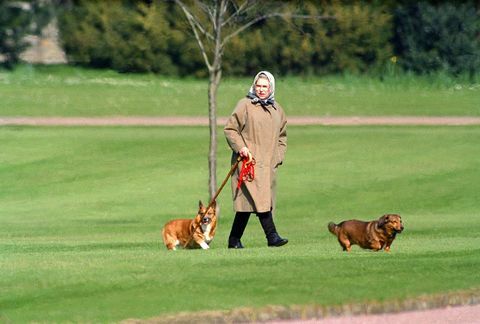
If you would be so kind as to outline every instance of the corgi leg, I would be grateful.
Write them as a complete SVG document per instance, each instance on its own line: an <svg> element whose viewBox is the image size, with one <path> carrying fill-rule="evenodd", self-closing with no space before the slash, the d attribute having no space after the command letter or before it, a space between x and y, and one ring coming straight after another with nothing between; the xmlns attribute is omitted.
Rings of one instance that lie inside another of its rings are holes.
<svg viewBox="0 0 480 324"><path fill-rule="evenodd" d="M164 240L165 240L165 244L168 250L176 250L179 245L180 242L174 238L168 235L167 235Z"/></svg>
<svg viewBox="0 0 480 324"><path fill-rule="evenodd" d="M205 242L203 240L200 244L201 248L204 249L209 249L209 245Z"/></svg>
<svg viewBox="0 0 480 324"><path fill-rule="evenodd" d="M176 250L176 244L172 243L173 242L168 242L166 245L166 246L168 250Z"/></svg>

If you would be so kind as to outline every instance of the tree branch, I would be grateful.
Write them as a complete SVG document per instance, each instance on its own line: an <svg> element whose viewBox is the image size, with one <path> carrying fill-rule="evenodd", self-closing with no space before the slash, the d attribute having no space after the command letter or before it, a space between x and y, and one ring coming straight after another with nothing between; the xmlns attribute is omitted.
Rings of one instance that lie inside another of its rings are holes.
<svg viewBox="0 0 480 324"><path fill-rule="evenodd" d="M223 46L232 38L236 36L251 26L262 20L267 19L273 17L283 16L283 14L277 13L273 13L271 14L263 15L256 18L250 21L239 28L230 34L226 36L223 40L222 45Z"/></svg>
<svg viewBox="0 0 480 324"><path fill-rule="evenodd" d="M225 17L224 16L227 10L228 6L228 2L226 1L224 2L222 2L221 5L221 17Z"/></svg>
<svg viewBox="0 0 480 324"><path fill-rule="evenodd" d="M213 11L210 11L211 19L213 24L213 28L215 32L216 31L218 27L217 24L217 6L214 6L213 9Z"/></svg>
<svg viewBox="0 0 480 324"><path fill-rule="evenodd" d="M256 23L266 19L274 17L291 18L311 19L322 20L326 20L337 19L333 16L317 16L305 15L301 15L286 13L281 13L277 12L260 16L253 19L225 37L221 45L224 46L228 41Z"/></svg>
<svg viewBox="0 0 480 324"><path fill-rule="evenodd" d="M194 35L200 48L201 52L208 70L212 70L212 66L209 59L204 45L202 40L199 35L197 29L198 26L196 25L192 15L188 10L184 4L179 0L175 0L177 4L181 7L188 21L189 22L194 33Z"/></svg>
<svg viewBox="0 0 480 324"><path fill-rule="evenodd" d="M318 16L320 15L313 16L315 15L309 15L291 14L286 14L285 18L289 17L290 18L310 19L319 20L334 20L337 18L334 16L330 16L324 15Z"/></svg>
<svg viewBox="0 0 480 324"><path fill-rule="evenodd" d="M236 8L235 12L223 22L222 26L224 26L226 25L233 19L237 16L241 14L245 7L248 5L249 1L247 0L246 0L237 8Z"/></svg>
<svg viewBox="0 0 480 324"><path fill-rule="evenodd" d="M213 41L214 39L213 35L206 30L202 25L188 9L186 5L180 0L175 0L175 1L182 9L189 22L194 24L199 31L209 39Z"/></svg>

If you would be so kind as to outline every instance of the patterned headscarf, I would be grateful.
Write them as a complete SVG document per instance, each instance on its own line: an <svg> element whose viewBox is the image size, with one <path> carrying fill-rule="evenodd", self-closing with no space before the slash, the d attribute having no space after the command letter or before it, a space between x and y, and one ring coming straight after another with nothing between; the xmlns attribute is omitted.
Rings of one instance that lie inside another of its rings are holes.
<svg viewBox="0 0 480 324"><path fill-rule="evenodd" d="M252 99L252 103L256 103L259 102L263 105L270 105L268 104L274 105L275 101L274 97L275 91L275 79L273 75L269 72L267 71L260 71L255 77L252 85L247 95L248 98ZM257 97L255 90L255 85L257 81L261 76L262 76L266 77L269 81L270 85L270 94L268 98L264 100L261 100L261 99Z"/></svg>

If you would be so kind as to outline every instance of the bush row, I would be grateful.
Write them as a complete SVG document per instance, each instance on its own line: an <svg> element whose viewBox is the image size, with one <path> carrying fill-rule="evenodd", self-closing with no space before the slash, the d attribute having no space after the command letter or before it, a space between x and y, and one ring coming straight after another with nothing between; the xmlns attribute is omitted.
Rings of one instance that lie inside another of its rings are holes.
<svg viewBox="0 0 480 324"><path fill-rule="evenodd" d="M399 62L404 69L422 73L441 70L453 74L467 73L473 75L480 70L480 17L473 5L463 4L453 4L447 3L436 7L423 2L406 7L402 7L395 10L394 21L395 32L393 42L397 55L402 58Z"/></svg>
<svg viewBox="0 0 480 324"><path fill-rule="evenodd" d="M258 23L232 39L226 48L223 61L224 73L230 75L250 75L259 69L268 69L278 74L379 73L390 64L396 64L404 69L420 73L427 73L440 70L455 74L464 72L475 73L480 70L480 31L479 18L473 3L456 6L446 3L433 4L425 3L415 3L399 6L374 3L330 1L307 1L295 6L302 14L327 19L271 18ZM62 42L70 61L76 64L97 67L106 67L125 72L151 72L169 75L189 75L204 76L206 72L201 54L195 39L179 8L171 2L157 1L97 1L78 0L60 14L59 19Z"/></svg>

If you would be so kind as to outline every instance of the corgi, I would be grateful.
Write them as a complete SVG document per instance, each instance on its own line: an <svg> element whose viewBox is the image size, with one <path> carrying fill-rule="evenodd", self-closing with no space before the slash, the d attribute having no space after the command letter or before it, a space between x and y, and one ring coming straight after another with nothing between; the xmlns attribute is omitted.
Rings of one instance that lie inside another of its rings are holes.
<svg viewBox="0 0 480 324"><path fill-rule="evenodd" d="M213 239L215 234L217 221L216 212L216 202L213 203L211 207L207 212L206 208L200 200L198 212L194 219L178 219L172 220L165 224L162 230L163 241L168 250L175 250L179 247L191 249L198 248L209 249L209 245Z"/></svg>

